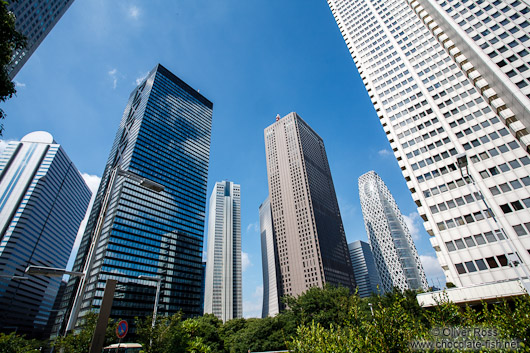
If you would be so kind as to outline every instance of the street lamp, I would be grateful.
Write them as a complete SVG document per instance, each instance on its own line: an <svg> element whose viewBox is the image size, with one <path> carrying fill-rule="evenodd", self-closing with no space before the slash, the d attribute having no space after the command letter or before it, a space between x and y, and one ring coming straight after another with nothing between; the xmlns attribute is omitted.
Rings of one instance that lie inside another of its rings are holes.
<svg viewBox="0 0 530 353"><path fill-rule="evenodd" d="M23 280L27 280L29 279L28 277L12 275L0 275L0 278L5 278L17 281Z"/></svg>
<svg viewBox="0 0 530 353"><path fill-rule="evenodd" d="M76 277L81 277L85 274L82 272L69 271L64 269L47 267L39 266L28 266L25 271L26 274L31 275L42 275L52 277L61 277L64 275L68 275Z"/></svg>
<svg viewBox="0 0 530 353"><path fill-rule="evenodd" d="M69 319L66 328L65 333L73 329L78 317L83 296L85 292L87 281L87 276L91 271L96 248L99 242L105 217L110 200L112 192L116 183L117 176L121 176L136 182L143 187L158 193L162 192L164 190L164 186L158 183L140 176L134 173L120 169L119 165L112 169L101 207L90 246L82 272L84 275L80 277L80 281L74 299Z"/></svg>
<svg viewBox="0 0 530 353"><path fill-rule="evenodd" d="M495 228L486 216L486 220L490 228L494 233L496 227L502 232L510 251L515 256L516 252L514 245L510 237L504 232L503 228L499 223L493 211L489 206L483 195L483 193L480 188L476 183L474 178L470 175L468 159L465 153L461 153L456 156L457 160L457 164L469 192L473 195L478 195L478 202L483 201L487 211L491 216L496 226ZM501 238L499 239L499 243L511 267L513 267L517 277L528 294L530 294L530 283L523 282L523 277L518 270L521 269L527 280L530 280L530 275L525 265L519 266L520 262L516 260L511 259L509 254L506 250ZM471 188L469 181L471 181L471 184L477 192L474 192Z"/></svg>
<svg viewBox="0 0 530 353"><path fill-rule="evenodd" d="M161 285L162 277L159 276L155 277L141 275L137 278L151 281L155 281L157 282L156 289L155 302L153 312L152 324L152 328L156 327L155 326L156 319L159 300Z"/></svg>

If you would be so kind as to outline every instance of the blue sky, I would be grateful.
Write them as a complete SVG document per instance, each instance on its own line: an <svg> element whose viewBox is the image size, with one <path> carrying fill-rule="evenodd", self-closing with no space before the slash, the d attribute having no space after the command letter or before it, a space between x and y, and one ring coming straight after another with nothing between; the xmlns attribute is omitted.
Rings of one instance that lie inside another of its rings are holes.
<svg viewBox="0 0 530 353"><path fill-rule="evenodd" d="M348 241L367 240L358 197L357 177L370 170L375 170L386 183L410 225L430 283L445 282L406 185L372 105L325 0L256 1L214 0L172 1L76 0L16 77L18 95L1 106L6 113L4 141L19 139L31 131L42 130L49 131L62 146L91 186L95 187L102 173L116 131L129 95L136 84L159 62L214 103L213 125L208 190L208 198L215 182L227 179L241 184L242 210L242 246L244 254L243 295L245 316L260 316L262 284L258 207L268 194L263 129L274 122L275 116L295 111L324 139Z"/></svg>

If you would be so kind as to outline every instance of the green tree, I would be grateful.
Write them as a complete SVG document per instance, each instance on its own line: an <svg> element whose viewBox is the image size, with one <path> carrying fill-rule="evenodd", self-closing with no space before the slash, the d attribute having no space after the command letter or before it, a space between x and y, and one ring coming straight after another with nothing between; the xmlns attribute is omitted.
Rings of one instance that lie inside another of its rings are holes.
<svg viewBox="0 0 530 353"><path fill-rule="evenodd" d="M247 320L243 318L236 319L230 320L224 323L224 325L220 328L219 335L223 342L225 348L225 352L233 353L236 352L236 348L238 345L238 333L245 328L247 324Z"/></svg>
<svg viewBox="0 0 530 353"><path fill-rule="evenodd" d="M30 353L34 353L38 352L42 342L35 340L28 340L21 336L17 335L14 332L9 334L0 333L0 353L17 353L21 352Z"/></svg>
<svg viewBox="0 0 530 353"><path fill-rule="evenodd" d="M212 314L205 314L204 316L187 320L193 320L197 325L192 330L187 330L191 337L202 337L206 345L210 347L213 352L224 352L224 344L219 332L222 325L222 321Z"/></svg>
<svg viewBox="0 0 530 353"><path fill-rule="evenodd" d="M152 318L148 317L136 320L138 341L144 346L144 351L147 353L164 353L168 352L177 353L185 353L188 345L188 337L182 323L182 314L178 313L171 316L157 316L154 328L152 326Z"/></svg>
<svg viewBox="0 0 530 353"><path fill-rule="evenodd" d="M12 57L14 50L18 50L24 48L26 45L26 38L20 33L15 30L15 16L7 10L7 1L1 0L0 3L0 102L3 102L12 97L16 92L14 83L10 80L7 69ZM5 114L1 108L0 111L0 119L5 119ZM0 124L0 137L4 129L2 124Z"/></svg>
<svg viewBox="0 0 530 353"><path fill-rule="evenodd" d="M58 337L55 342L55 351L61 350L65 353L85 353L89 351L90 346L95 329L98 317L98 314L94 312L90 312L84 319L81 329L64 337ZM113 343L116 339L115 332L116 324L113 320L109 319L106 332L105 341L105 345Z"/></svg>
<svg viewBox="0 0 530 353"><path fill-rule="evenodd" d="M225 352L234 353L246 353L249 349L252 351L269 351L286 349L286 340L291 338L285 336L283 329L285 322L280 315L276 317L269 317L261 319L256 318L244 319L237 319L228 321L223 328L223 332L222 337L224 338Z"/></svg>
<svg viewBox="0 0 530 353"><path fill-rule="evenodd" d="M325 328L329 328L331 324L338 325L342 325L348 317L348 313L352 303L352 296L347 288L343 287L337 287L327 284L324 288L314 287L310 289L296 298L291 296L285 297L284 301L288 308L284 314L286 316L292 318L297 325L304 324L309 324L312 322L318 323Z"/></svg>

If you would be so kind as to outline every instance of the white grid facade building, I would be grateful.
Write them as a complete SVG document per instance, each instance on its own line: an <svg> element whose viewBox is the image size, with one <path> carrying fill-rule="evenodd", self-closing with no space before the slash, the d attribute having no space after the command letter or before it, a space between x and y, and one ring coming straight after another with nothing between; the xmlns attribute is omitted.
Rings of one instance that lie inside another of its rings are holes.
<svg viewBox="0 0 530 353"><path fill-rule="evenodd" d="M365 226L370 245L381 281L383 291L391 291L395 287L401 290L429 290L425 274L411 235L402 215L392 195L382 180L373 170L359 177L359 194Z"/></svg>
<svg viewBox="0 0 530 353"><path fill-rule="evenodd" d="M530 259L530 159L527 151L528 141L528 71L530 56L528 52L529 10L525 1L375 0L327 0L369 94L412 195L448 281L461 286L514 279L526 276ZM457 165L457 155L465 154L470 165L462 172ZM511 261L517 262L519 266L509 266Z"/></svg>
<svg viewBox="0 0 530 353"><path fill-rule="evenodd" d="M209 210L207 257L205 276L205 290L204 313L211 313L225 322L232 319L242 317L242 274L241 251L241 216L240 185L228 181L216 182L210 199Z"/></svg>

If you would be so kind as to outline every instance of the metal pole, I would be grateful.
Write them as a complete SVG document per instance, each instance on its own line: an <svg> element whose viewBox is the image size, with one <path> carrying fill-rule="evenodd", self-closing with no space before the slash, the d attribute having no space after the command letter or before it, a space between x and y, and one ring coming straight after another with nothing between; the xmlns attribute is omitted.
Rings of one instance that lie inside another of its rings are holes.
<svg viewBox="0 0 530 353"><path fill-rule="evenodd" d="M107 188L100 212L88 254L83 269L84 276L80 277L80 280L77 291L74 298L74 301L68 322L66 327L65 334L74 328L78 317L83 296L85 292L87 277L91 269L96 248L100 237L105 216L110 199L112 190L114 186L119 167L117 166L112 170Z"/></svg>
<svg viewBox="0 0 530 353"><path fill-rule="evenodd" d="M89 353L101 353L104 345L106 331L114 297L117 280L113 279L107 279L100 309L96 326L91 343L90 349Z"/></svg>
<svg viewBox="0 0 530 353"><path fill-rule="evenodd" d="M158 277L157 281L157 285L156 292L154 308L153 312L152 327L154 330L156 320L157 312L158 308L159 300L161 285L162 278L160 277Z"/></svg>

